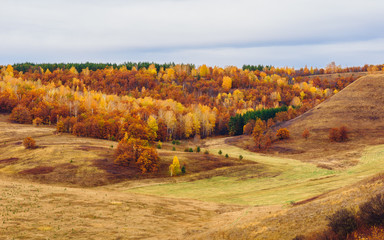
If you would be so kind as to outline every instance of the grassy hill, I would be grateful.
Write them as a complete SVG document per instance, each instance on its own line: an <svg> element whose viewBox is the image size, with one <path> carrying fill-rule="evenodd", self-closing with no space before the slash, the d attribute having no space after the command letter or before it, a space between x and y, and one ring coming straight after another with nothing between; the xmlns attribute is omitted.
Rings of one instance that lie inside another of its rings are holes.
<svg viewBox="0 0 384 240"><path fill-rule="evenodd" d="M300 116L277 126L276 128L288 128L291 134L291 138L287 140L276 142L269 151L269 153L313 163L321 167L329 169L344 169L356 165L361 157L362 152L367 146L380 144L384 144L384 114L383 110L384 102L384 97L382 93L382 88L384 85L384 74L375 74L363 76L332 97ZM329 129L341 126L346 126L349 132L349 141L340 143L329 141ZM233 142L239 145L253 144L252 140L248 137L243 137ZM310 137L306 140L301 136L305 128L310 131Z"/></svg>
<svg viewBox="0 0 384 240"><path fill-rule="evenodd" d="M332 97L304 114L284 124L295 134L300 134L304 128L310 129L314 132L316 132L339 126L344 125L354 133L356 137L380 137L384 136L384 107L384 97L383 93L384 81L384 74L376 74L374 75L368 75L360 78Z"/></svg>

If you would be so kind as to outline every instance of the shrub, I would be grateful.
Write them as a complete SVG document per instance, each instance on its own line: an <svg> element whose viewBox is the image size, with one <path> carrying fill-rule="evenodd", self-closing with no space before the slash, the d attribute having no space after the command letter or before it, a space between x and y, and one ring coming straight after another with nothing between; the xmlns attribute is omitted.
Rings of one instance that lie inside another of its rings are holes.
<svg viewBox="0 0 384 240"><path fill-rule="evenodd" d="M341 209L334 213L332 216L328 217L329 222L328 225L332 230L332 231L336 233L339 237L344 238L350 233L352 232L357 228L357 224L356 219L354 214L351 210L345 209Z"/></svg>
<svg viewBox="0 0 384 240"><path fill-rule="evenodd" d="M343 126L339 128L334 128L330 129L329 136L330 141L341 142L347 141L349 139L348 136L348 131L346 127L344 126Z"/></svg>
<svg viewBox="0 0 384 240"><path fill-rule="evenodd" d="M180 142L181 141L177 140L175 141L176 145L180 145Z"/></svg>
<svg viewBox="0 0 384 240"><path fill-rule="evenodd" d="M176 151L176 148L174 147L173 146L172 151Z"/></svg>
<svg viewBox="0 0 384 240"><path fill-rule="evenodd" d="M201 150L199 145L196 149L196 151L198 154Z"/></svg>
<svg viewBox="0 0 384 240"><path fill-rule="evenodd" d="M189 152L193 152L193 149L191 148L189 148Z"/></svg>
<svg viewBox="0 0 384 240"><path fill-rule="evenodd" d="M189 148L185 148L184 151L185 152L189 152Z"/></svg>
<svg viewBox="0 0 384 240"><path fill-rule="evenodd" d="M241 155L239 155L239 159L242 160L243 158L243 156Z"/></svg>
<svg viewBox="0 0 384 240"><path fill-rule="evenodd" d="M230 156L227 154L224 156L227 158Z"/></svg>
<svg viewBox="0 0 384 240"><path fill-rule="evenodd" d="M207 150L205 150L204 154L209 154L209 151Z"/></svg>
<svg viewBox="0 0 384 240"><path fill-rule="evenodd" d="M305 129L302 134L302 137L306 139L307 140L309 138L310 134L308 129Z"/></svg>
<svg viewBox="0 0 384 240"><path fill-rule="evenodd" d="M162 149L162 142L160 141L158 141L157 147L158 149Z"/></svg>
<svg viewBox="0 0 384 240"><path fill-rule="evenodd" d="M220 156L222 153L222 151L220 149L218 153Z"/></svg>
<svg viewBox="0 0 384 240"><path fill-rule="evenodd" d="M26 149L34 149L36 148L36 144L35 140L31 137L28 137L24 139L23 144Z"/></svg>
<svg viewBox="0 0 384 240"><path fill-rule="evenodd" d="M176 143L176 141L174 140L172 140L172 144L175 145Z"/></svg>
<svg viewBox="0 0 384 240"><path fill-rule="evenodd" d="M364 223L368 225L373 226L383 225L384 223L384 194L377 194L377 195L371 198L365 203L362 204L358 207L360 208L359 217L362 221Z"/></svg>
<svg viewBox="0 0 384 240"><path fill-rule="evenodd" d="M346 127L345 126L341 126L339 129L340 141L343 142L348 140L348 131Z"/></svg>
<svg viewBox="0 0 384 240"><path fill-rule="evenodd" d="M185 164L184 164L181 169L182 174L185 174L186 172L186 168Z"/></svg>
<svg viewBox="0 0 384 240"><path fill-rule="evenodd" d="M281 140L285 139L288 139L290 136L289 130L286 129L286 128L282 128L278 130L276 134L276 136L279 137L277 138Z"/></svg>

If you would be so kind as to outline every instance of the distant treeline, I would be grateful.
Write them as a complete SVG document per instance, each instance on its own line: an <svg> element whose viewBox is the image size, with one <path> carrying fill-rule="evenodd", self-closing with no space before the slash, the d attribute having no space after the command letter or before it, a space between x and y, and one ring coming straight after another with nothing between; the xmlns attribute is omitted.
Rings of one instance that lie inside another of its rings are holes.
<svg viewBox="0 0 384 240"><path fill-rule="evenodd" d="M14 71L15 70L24 72L28 72L30 70L34 71L39 69L40 67L45 70L49 69L51 72L57 69L69 69L75 67L78 72L80 72L84 69L88 68L90 70L94 71L104 69L107 67L119 68L125 66L130 71L134 66L136 69L147 68L153 64L158 71L163 67L164 69L175 66L175 63L166 63L160 64L152 62L140 62L136 63L132 62L126 62L121 64L111 63L92 63L88 62L84 63L44 63L38 64L28 62L24 63L13 64ZM186 64L193 68L195 68L195 65L191 64Z"/></svg>
<svg viewBox="0 0 384 240"><path fill-rule="evenodd" d="M247 69L251 71L257 71L255 70L263 71L265 67L268 71L269 70L273 67L270 65L264 65L266 66L262 65L243 65L242 69L245 70Z"/></svg>
<svg viewBox="0 0 384 240"><path fill-rule="evenodd" d="M279 112L283 112L288 110L288 106L282 106L282 107L266 109L257 110L253 111L249 111L243 114L236 114L235 116L231 117L228 124L229 128L229 131L231 135L239 135L243 134L243 130L245 123L246 125L249 120L257 120L255 119L259 118L262 120L266 121L271 118L274 118L277 113Z"/></svg>

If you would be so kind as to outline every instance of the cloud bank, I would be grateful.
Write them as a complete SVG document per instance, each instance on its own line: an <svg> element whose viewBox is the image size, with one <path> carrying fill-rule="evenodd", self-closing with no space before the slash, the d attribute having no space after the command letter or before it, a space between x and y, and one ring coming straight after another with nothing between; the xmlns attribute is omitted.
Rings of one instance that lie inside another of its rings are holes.
<svg viewBox="0 0 384 240"><path fill-rule="evenodd" d="M329 1L331 0L314 1L294 0L290 1L276 0L204 0L147 0L137 1L127 0L97 1L53 0L4 0L1 4L0 22L2 27L0 34L0 64L29 61L34 62L114 62L137 61L176 62L216 65L220 66L250 64L265 64L300 67L307 65L322 67L331 61L346 66L384 63L384 31L380 31L384 19L384 2L379 0L368 0L364 2L354 0Z"/></svg>

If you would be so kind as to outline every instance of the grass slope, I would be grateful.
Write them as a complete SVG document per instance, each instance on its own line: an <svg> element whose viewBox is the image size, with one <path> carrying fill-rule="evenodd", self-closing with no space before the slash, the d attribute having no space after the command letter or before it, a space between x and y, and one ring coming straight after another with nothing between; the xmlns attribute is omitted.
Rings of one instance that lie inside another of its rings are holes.
<svg viewBox="0 0 384 240"><path fill-rule="evenodd" d="M265 205L284 204L303 200L356 182L364 178L371 176L384 170L382 163L384 159L384 146L371 147L366 150L358 165L346 170L330 170L319 168L312 164L302 162L297 160L266 156L250 152L234 146L226 145L222 139L209 147L211 152L218 152L218 146L231 156L243 155L245 159L258 162L266 166L266 168L270 175L261 178L233 177L215 177L192 182L162 184L130 189L129 191L133 192L165 196L184 198L191 198L200 200L232 204L255 205Z"/></svg>

